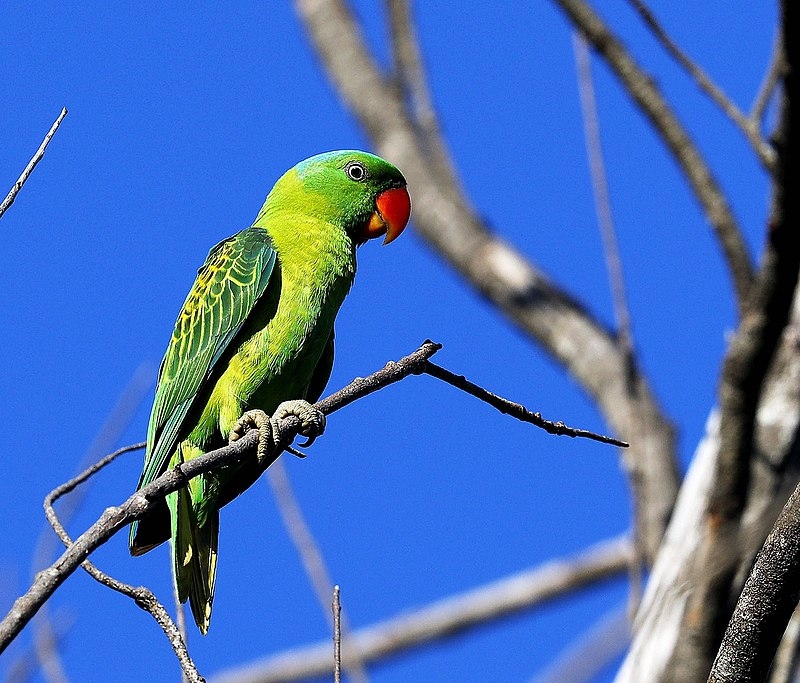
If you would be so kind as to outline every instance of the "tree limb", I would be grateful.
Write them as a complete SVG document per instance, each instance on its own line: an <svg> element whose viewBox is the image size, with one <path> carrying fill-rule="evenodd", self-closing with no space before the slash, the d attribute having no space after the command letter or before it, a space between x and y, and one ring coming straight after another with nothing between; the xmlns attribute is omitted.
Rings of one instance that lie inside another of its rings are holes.
<svg viewBox="0 0 800 683"><path fill-rule="evenodd" d="M798 486L788 501L756 559L729 623L708 679L709 683L731 683L741 681L765 681L782 636L800 598L800 486Z"/></svg>
<svg viewBox="0 0 800 683"><path fill-rule="evenodd" d="M68 546L64 553L48 568L38 573L28 591L15 601L10 611L0 623L0 654L4 651L24 627L61 584L86 560L90 553L106 542L120 529L153 510L161 499L169 493L187 485L190 479L210 470L239 463L254 454L258 443L258 430L250 430L244 436L225 447L211 451L167 471L131 496L119 506L107 508L98 520L86 531ZM427 340L419 349L398 361L390 361L380 370L365 378L356 378L350 384L316 403L315 408L328 415L355 401L413 374L422 374L430 357L440 349L441 345ZM281 420L278 434L274 436L274 447L267 457L267 467L289 446L301 427L299 419L292 415ZM76 478L56 489L54 494L63 495L105 465L112 454ZM132 448L141 448L143 444L135 444Z"/></svg>
<svg viewBox="0 0 800 683"><path fill-rule="evenodd" d="M597 402L616 434L638 434L626 465L634 500L636 536L640 540L647 562L654 558L677 493L678 475L674 452L674 434L643 375L633 367L634 394L630 390L628 362L615 337L570 296L556 287L544 273L491 231L465 198L453 173L432 158L401 98L382 74L368 50L352 14L342 0L295 0L297 11L340 95L355 113L380 154L402 167L415 198L414 225L424 240L527 335L542 345L581 385Z"/></svg>
<svg viewBox="0 0 800 683"><path fill-rule="evenodd" d="M642 19L665 49L684 69L695 81L700 89L736 124L750 144L763 167L770 173L774 173L776 160L775 149L760 135L760 121L759 110L755 109L756 116L748 117L742 111L709 76L703 69L692 60L688 56L672 39L663 28L651 10L640 0L629 0Z"/></svg>
<svg viewBox="0 0 800 683"><path fill-rule="evenodd" d="M744 308L753 277L753 268L745 242L725 196L711 171L699 151L650 76L637 64L621 42L584 0L554 0L594 46L621 80L630 96L652 123L654 130L661 136L685 175L697 199L704 211L719 242L730 273L740 312Z"/></svg>

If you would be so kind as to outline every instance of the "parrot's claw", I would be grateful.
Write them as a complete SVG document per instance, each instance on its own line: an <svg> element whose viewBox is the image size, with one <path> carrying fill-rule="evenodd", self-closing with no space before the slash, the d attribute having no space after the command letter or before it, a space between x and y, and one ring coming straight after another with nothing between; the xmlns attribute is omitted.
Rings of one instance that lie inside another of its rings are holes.
<svg viewBox="0 0 800 683"><path fill-rule="evenodd" d="M299 446L305 448L311 445L319 436L323 434L326 426L326 415L304 400L292 400L281 403L277 408L272 417L273 429L274 430L278 421L287 416L295 416L300 420L301 426L299 433L307 437L307 441Z"/></svg>
<svg viewBox="0 0 800 683"><path fill-rule="evenodd" d="M273 434L275 433L274 424L265 412L257 409L246 411L239 419L229 433L229 443L232 443L242 437L248 431L254 428L258 430L259 434L259 438L257 450L257 458L259 463L263 464L267 459L275 447L275 440Z"/></svg>

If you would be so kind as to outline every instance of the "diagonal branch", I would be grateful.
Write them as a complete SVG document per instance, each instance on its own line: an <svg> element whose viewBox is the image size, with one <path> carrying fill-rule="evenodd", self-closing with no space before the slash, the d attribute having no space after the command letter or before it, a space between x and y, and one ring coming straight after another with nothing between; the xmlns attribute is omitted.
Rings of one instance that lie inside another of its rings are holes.
<svg viewBox="0 0 800 683"><path fill-rule="evenodd" d="M800 486L798 486L787 503L757 557L737 604L708 679L709 683L732 683L736 681L765 681L782 636L800 598Z"/></svg>
<svg viewBox="0 0 800 683"><path fill-rule="evenodd" d="M776 155L773 147L760 136L760 116L748 117L741 110L710 77L703 69L692 60L688 56L672 39L663 28L651 10L640 0L629 0L642 19L665 49L689 74L696 82L699 87L740 129L750 144L764 168L771 173L775 172Z"/></svg>
<svg viewBox="0 0 800 683"><path fill-rule="evenodd" d="M547 603L557 598L615 576L624 574L633 555L630 540L619 536L592 547L575 557L550 562L463 593L437 601L421 609L400 615L356 631L347 643L348 649L343 655L344 663L351 656L357 655L364 662L381 660L433 642L449 638L474 628L486 626L494 622ZM332 670L329 642L325 642L289 651L219 674L212 679L212 683L278 683L328 675Z"/></svg>
<svg viewBox="0 0 800 683"><path fill-rule="evenodd" d="M280 458L267 469L267 479L287 533L299 555L303 567L335 637L338 631L338 642L344 637L345 643L349 638L350 632L349 621L340 606L329 613L331 593L338 600L339 587L334 585L326 562L319 545L316 541L304 515L285 468ZM369 683L362 662L352 656L348 661L348 673L353 683Z"/></svg>
<svg viewBox="0 0 800 683"><path fill-rule="evenodd" d="M88 557L93 551L106 542L120 529L153 510L167 494L187 485L189 480L205 472L239 463L254 456L258 442L258 430L251 430L241 438L225 447L207 453L169 470L131 496L119 506L107 508L98 520L85 532L68 546L64 553L51 566L37 574L32 585L25 594L16 600L8 614L0 622L0 653L2 653L54 592ZM428 340L412 353L397 361L390 361L380 370L364 378L356 378L350 384L316 403L316 408L328 415L361 398L412 375L423 374L430 357L442 347ZM298 418L292 415L282 419L267 459L267 467L276 460L283 451L290 447L301 426ZM90 468L76 478L57 488L51 495L62 495L70 491L105 465L112 454ZM143 444L136 444L126 449L141 448Z"/></svg>
<svg viewBox="0 0 800 683"><path fill-rule="evenodd" d="M43 157L48 146L68 112L64 107L46 135L38 149L25 168L22 173L0 205L0 218L13 203L25 183L33 171L35 167Z"/></svg>
<svg viewBox="0 0 800 683"><path fill-rule="evenodd" d="M133 599L138 606L150 613L165 633L182 668L187 683L205 683L205 679L199 673L189 654L181 632L169 615L166 609L149 589L142 587L135 587L117 580L103 572L87 559L80 565L90 576L101 584ZM72 542L53 507L54 502L73 490L123 454L144 448L146 444L141 442L119 449L103 458L72 479L53 490L45 498L44 505L45 513L48 521L64 545L69 548Z"/></svg>
<svg viewBox="0 0 800 683"><path fill-rule="evenodd" d="M584 34L621 80L628 93L652 123L654 130L661 136L685 175L696 197L707 217L719 242L729 270L740 312L745 307L753 275L753 268L745 242L726 198L712 172L687 132L650 76L637 64L621 42L584 0L554 0Z"/></svg>
<svg viewBox="0 0 800 683"><path fill-rule="evenodd" d="M637 434L637 441L630 453L631 468L628 473L636 508L636 537L641 540L646 560L653 559L677 494L678 476L674 450L674 434L643 375L633 367L634 394L629 391L629 364L614 335L596 320L577 301L557 287L543 272L490 230L464 196L454 175L440 171L440 165L431 160L425 140L421 138L404 102L377 66L349 9L342 0L295 0L296 8L340 95L354 112L380 154L402 167L415 196L415 225L422 238L474 287L529 337L543 346L597 402L616 434Z"/></svg>

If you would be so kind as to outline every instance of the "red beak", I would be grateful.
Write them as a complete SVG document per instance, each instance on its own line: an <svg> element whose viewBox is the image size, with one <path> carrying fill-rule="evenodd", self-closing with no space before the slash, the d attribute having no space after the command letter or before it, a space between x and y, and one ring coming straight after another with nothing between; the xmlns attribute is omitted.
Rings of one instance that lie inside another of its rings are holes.
<svg viewBox="0 0 800 683"><path fill-rule="evenodd" d="M364 239L366 240L385 235L384 244L388 244L396 239L404 230L408 222L411 211L411 201L407 190L404 186L389 189L382 192L376 199L376 210L372 215L364 230Z"/></svg>

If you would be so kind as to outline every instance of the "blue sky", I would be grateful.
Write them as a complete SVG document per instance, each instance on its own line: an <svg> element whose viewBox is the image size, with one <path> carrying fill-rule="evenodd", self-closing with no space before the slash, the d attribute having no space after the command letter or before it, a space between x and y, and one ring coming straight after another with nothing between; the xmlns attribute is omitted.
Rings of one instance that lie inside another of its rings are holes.
<svg viewBox="0 0 800 683"><path fill-rule="evenodd" d="M3 76L0 80L0 195L14 182L63 105L71 110L49 151L0 224L4 258L0 276L0 349L4 380L0 398L5 430L0 506L5 521L0 562L0 606L4 610L31 583L31 556L44 522L40 501L53 487L70 477L136 369L157 366L181 303L210 246L250 223L275 179L302 158L329 149L371 147L324 77L288 3L201 3L189 11L172 4L9 3L0 26ZM362 626L590 545L630 527L627 487L613 447L558 438L514 421L430 378L411 378L336 415L306 461L287 459L289 474L338 584L352 625ZM585 155L570 28L552 3L476 3L465 13L446 3L417 3L416 16L434 97L464 187L485 219L610 326L612 312ZM712 403L725 332L735 323L729 283L710 230L671 159L604 66L593 63L610 190L629 292L637 349L660 399L679 429L681 458L687 463ZM337 321L337 359L330 390L413 350L427 337L445 344L437 362L550 417L592 430L606 427L581 390L427 249L411 228L388 248L370 244L361 249L358 280ZM210 635L191 637L191 651L206 676L265 654L327 637L327 626L263 481L223 513L217 595ZM374 668L372 681L529 681L584 630L625 600L627 587L620 581ZM130 602L77 573L55 595L52 609L71 624L62 650L68 672L75 681L174 680L178 667L162 633ZM769 195L766 180L740 134L658 48L624 2L599 7L673 102L727 191L754 254L760 242ZM652 5L673 35L744 109L748 109L772 49L774 8L714 2L677 8L669 2ZM166 548L132 560L121 533L96 555L97 564L120 578L149 586L168 603L170 575ZM133 453L98 477L70 530L77 535L107 506L124 500L137 482L142 455ZM357 4L370 43L386 64L385 30L378 2ZM118 441L120 445L144 438L152 389ZM0 661L0 672L30 647L30 629Z"/></svg>

